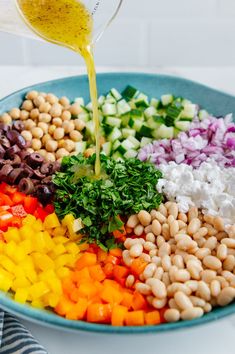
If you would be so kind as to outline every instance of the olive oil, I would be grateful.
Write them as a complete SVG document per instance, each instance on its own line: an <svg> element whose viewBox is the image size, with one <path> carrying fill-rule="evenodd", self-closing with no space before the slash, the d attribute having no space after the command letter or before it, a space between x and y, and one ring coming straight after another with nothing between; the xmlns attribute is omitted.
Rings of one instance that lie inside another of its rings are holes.
<svg viewBox="0 0 235 354"><path fill-rule="evenodd" d="M93 20L92 16L81 1L74 0L18 0L19 7L25 18L28 24L38 35L46 40L69 48L82 55L86 63L89 78L90 92L93 110L93 119L95 131L96 149L96 155L95 172L96 176L100 176L100 130L98 104L97 92L96 75L94 59L92 48Z"/></svg>

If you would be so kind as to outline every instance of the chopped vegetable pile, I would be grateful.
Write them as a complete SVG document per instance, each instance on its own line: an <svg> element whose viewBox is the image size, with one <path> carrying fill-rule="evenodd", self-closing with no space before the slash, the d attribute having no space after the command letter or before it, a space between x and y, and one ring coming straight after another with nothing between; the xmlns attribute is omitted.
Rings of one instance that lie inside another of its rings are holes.
<svg viewBox="0 0 235 354"><path fill-rule="evenodd" d="M235 300L235 199L234 185L235 167L235 126L230 115L218 119L187 99L166 94L157 99L149 97L132 86L128 86L122 93L113 88L104 96L99 96L99 107L101 126L101 175L97 178L94 173L95 153L91 103L86 104L81 96L72 102L66 97L57 98L54 94L32 91L27 94L20 108L14 108L0 115L0 290L10 293L14 300L22 304L29 303L34 307L48 309L70 320L121 326L159 325L165 322L173 322L198 318L213 310L217 306L225 306Z"/></svg>
<svg viewBox="0 0 235 354"><path fill-rule="evenodd" d="M113 246L113 237L107 236L114 231L121 229L123 224L119 217L138 212L142 209L150 210L157 207L161 203L162 197L157 191L155 187L159 179L162 175L152 164L142 163L136 159L129 159L122 162L109 159L103 155L101 156L102 168L102 178L96 179L93 174L94 169L95 155L87 159L80 155L66 158L62 162L61 172L57 172L53 180L56 186L55 203L56 213L62 218L68 214L73 214L76 218L80 218L83 225L80 231L84 240L90 243L96 242L101 247L109 248Z"/></svg>

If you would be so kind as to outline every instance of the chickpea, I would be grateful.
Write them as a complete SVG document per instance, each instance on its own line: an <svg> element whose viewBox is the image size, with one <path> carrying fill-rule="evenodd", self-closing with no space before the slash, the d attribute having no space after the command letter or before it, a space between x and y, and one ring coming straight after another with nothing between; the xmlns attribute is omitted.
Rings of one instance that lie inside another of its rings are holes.
<svg viewBox="0 0 235 354"><path fill-rule="evenodd" d="M47 95L47 93L43 92L39 92L39 96L41 96L45 99Z"/></svg>
<svg viewBox="0 0 235 354"><path fill-rule="evenodd" d="M56 159L58 159L62 158L66 156L69 156L69 152L63 148L59 148L61 149L57 150L56 155Z"/></svg>
<svg viewBox="0 0 235 354"><path fill-rule="evenodd" d="M60 98L59 102L62 106L66 107L70 105L70 100L65 96L64 96Z"/></svg>
<svg viewBox="0 0 235 354"><path fill-rule="evenodd" d="M48 133L48 124L43 122L39 122L38 125L38 127L42 129L43 133L46 134Z"/></svg>
<svg viewBox="0 0 235 354"><path fill-rule="evenodd" d="M95 148L90 148L86 149L86 151L84 152L84 156L88 158L88 157L92 156L95 152Z"/></svg>
<svg viewBox="0 0 235 354"><path fill-rule="evenodd" d="M34 151L37 151L41 149L42 145L41 141L38 139L34 138L33 140L32 138L32 142L31 146Z"/></svg>
<svg viewBox="0 0 235 354"><path fill-rule="evenodd" d="M26 130L30 130L37 125L36 124L32 119L27 119L24 123L25 128Z"/></svg>
<svg viewBox="0 0 235 354"><path fill-rule="evenodd" d="M42 144L45 146L48 141L52 139L50 134L45 134L42 139Z"/></svg>
<svg viewBox="0 0 235 354"><path fill-rule="evenodd" d="M63 110L61 117L63 121L70 120L72 115L71 115L70 111L66 110L64 112Z"/></svg>
<svg viewBox="0 0 235 354"><path fill-rule="evenodd" d="M54 103L51 108L49 112L53 118L56 117L60 117L62 113L62 109L60 104L56 103Z"/></svg>
<svg viewBox="0 0 235 354"><path fill-rule="evenodd" d="M24 121L25 120L29 118L29 112L25 110L21 110L20 115L20 120Z"/></svg>
<svg viewBox="0 0 235 354"><path fill-rule="evenodd" d="M63 139L64 135L64 129L62 128L56 128L53 135L54 139L57 140Z"/></svg>
<svg viewBox="0 0 235 354"><path fill-rule="evenodd" d="M38 119L39 115L40 112L39 112L38 108L34 108L29 114L30 118L34 120Z"/></svg>
<svg viewBox="0 0 235 354"><path fill-rule="evenodd" d="M55 154L53 153L46 153L45 159L47 160L45 161L51 162L55 162L56 160Z"/></svg>
<svg viewBox="0 0 235 354"><path fill-rule="evenodd" d="M21 132L21 134L23 137L27 142L31 142L32 140L32 135L30 131L25 130Z"/></svg>
<svg viewBox="0 0 235 354"><path fill-rule="evenodd" d="M70 107L70 111L72 115L72 116L76 116L82 112L82 109L79 103L75 103Z"/></svg>
<svg viewBox="0 0 235 354"><path fill-rule="evenodd" d="M27 111L30 112L34 107L33 102L30 100L25 100L22 105L22 109Z"/></svg>
<svg viewBox="0 0 235 354"><path fill-rule="evenodd" d="M50 93L46 95L46 101L52 105L55 105L53 104L58 103L59 100L58 99L54 94Z"/></svg>
<svg viewBox="0 0 235 354"><path fill-rule="evenodd" d="M63 148L64 147L65 139L62 139L58 140L58 148Z"/></svg>
<svg viewBox="0 0 235 354"><path fill-rule="evenodd" d="M50 125L48 131L48 133L52 136L54 133L56 129L56 126L54 125Z"/></svg>
<svg viewBox="0 0 235 354"><path fill-rule="evenodd" d="M45 103L45 98L43 96L39 95L33 100L35 106L38 107L40 107L41 104Z"/></svg>
<svg viewBox="0 0 235 354"><path fill-rule="evenodd" d="M40 113L38 118L39 120L39 122L48 123L50 123L52 118L50 114L46 113Z"/></svg>
<svg viewBox="0 0 235 354"><path fill-rule="evenodd" d="M41 149L37 151L41 156L45 158L47 154L47 151L45 149Z"/></svg>
<svg viewBox="0 0 235 354"><path fill-rule="evenodd" d="M15 119L15 120L20 118L20 109L18 108L13 108L9 113L9 115L13 118L11 119Z"/></svg>
<svg viewBox="0 0 235 354"><path fill-rule="evenodd" d="M64 141L63 147L69 152L71 152L75 150L75 144L72 140L68 139Z"/></svg>
<svg viewBox="0 0 235 354"><path fill-rule="evenodd" d="M39 127L33 127L31 131L32 134L34 138L40 139L42 138L44 134L43 130Z"/></svg>
<svg viewBox="0 0 235 354"><path fill-rule="evenodd" d="M82 120L78 118L79 119L75 119L74 122L76 130L81 131L85 128L86 125L85 122L82 121Z"/></svg>
<svg viewBox="0 0 235 354"><path fill-rule="evenodd" d="M57 127L61 127L62 125L62 119L58 117L54 118L53 117L52 123Z"/></svg>
<svg viewBox="0 0 235 354"><path fill-rule="evenodd" d="M27 151L31 154L35 152L32 148L28 148Z"/></svg>
<svg viewBox="0 0 235 354"><path fill-rule="evenodd" d="M57 150L58 146L58 142L54 140L50 139L52 140L48 140L45 145L47 151L50 152L55 152Z"/></svg>
<svg viewBox="0 0 235 354"><path fill-rule="evenodd" d="M51 107L50 103L46 102L42 103L39 107L39 111L42 113L48 113L50 111Z"/></svg>
<svg viewBox="0 0 235 354"><path fill-rule="evenodd" d="M37 98L38 96L38 92L36 91L31 91L27 93L26 98L28 100L33 100Z"/></svg>
<svg viewBox="0 0 235 354"><path fill-rule="evenodd" d="M62 126L64 129L65 134L71 133L75 128L74 122L72 121L64 121L62 125Z"/></svg>
<svg viewBox="0 0 235 354"><path fill-rule="evenodd" d="M75 130L70 133L70 137L73 141L77 142L81 141L83 137L81 133Z"/></svg>
<svg viewBox="0 0 235 354"><path fill-rule="evenodd" d="M3 113L0 117L0 122L5 124L10 125L12 124L12 117L7 113Z"/></svg>

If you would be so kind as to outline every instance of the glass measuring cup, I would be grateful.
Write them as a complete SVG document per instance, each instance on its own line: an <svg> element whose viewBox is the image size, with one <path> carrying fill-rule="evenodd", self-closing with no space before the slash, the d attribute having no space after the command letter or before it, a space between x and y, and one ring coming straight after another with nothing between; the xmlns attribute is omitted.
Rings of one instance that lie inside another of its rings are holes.
<svg viewBox="0 0 235 354"><path fill-rule="evenodd" d="M21 17L19 13L20 10L18 5L17 0L0 0L0 31L9 33L25 37L34 38L32 39L43 40L35 32L31 31L25 23L23 19L23 14ZM124 0L82 0L82 2L93 16L94 23L93 38L93 44L100 38L105 30L115 17L119 10L123 1Z"/></svg>

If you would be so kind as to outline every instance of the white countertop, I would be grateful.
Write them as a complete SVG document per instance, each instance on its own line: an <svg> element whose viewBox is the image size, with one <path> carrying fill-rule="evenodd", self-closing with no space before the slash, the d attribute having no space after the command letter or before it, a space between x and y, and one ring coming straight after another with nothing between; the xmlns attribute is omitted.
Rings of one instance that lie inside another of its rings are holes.
<svg viewBox="0 0 235 354"><path fill-rule="evenodd" d="M224 319L201 327L197 327L187 330L155 335L133 335L123 336L81 333L68 333L50 329L24 321L24 324L31 330L33 334L39 341L47 349L50 354L106 354L157 354L211 354L235 354L235 345L233 341L235 330L235 315ZM12 92L28 85L53 79L68 76L84 73L86 69L78 67L32 67L0 66L0 98ZM235 67L225 68L191 68L182 67L178 68L162 68L145 70L149 72L165 73L182 76L231 93L235 94ZM138 71L138 68L111 68L98 68L97 72L114 71Z"/></svg>

